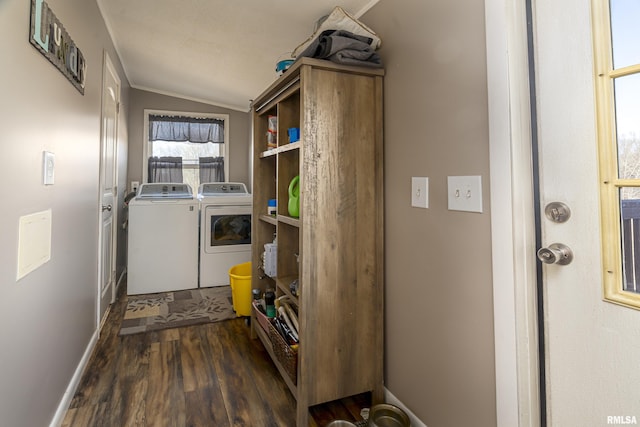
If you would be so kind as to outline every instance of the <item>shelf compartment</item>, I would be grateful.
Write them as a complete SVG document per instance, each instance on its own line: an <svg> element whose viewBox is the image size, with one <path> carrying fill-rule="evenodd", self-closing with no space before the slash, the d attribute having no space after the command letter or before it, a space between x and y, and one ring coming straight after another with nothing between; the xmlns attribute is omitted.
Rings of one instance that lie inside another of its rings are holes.
<svg viewBox="0 0 640 427"><path fill-rule="evenodd" d="M277 229L274 218L264 214L260 215L255 215L256 208L254 205L254 217L268 219L273 218L274 222L263 220L254 220L252 223L252 243L255 242L257 244L252 244L252 260L256 274L253 275L251 287L259 289L263 292L269 287L273 287L275 281L264 273L262 262L262 254L264 251L264 244L272 242Z"/></svg>
<svg viewBox="0 0 640 427"><path fill-rule="evenodd" d="M252 306L252 315L254 322L252 320L252 328L264 346L277 369L291 392L293 397L297 399L297 387L290 377L288 372L280 362L274 351L273 345L268 335L257 322L257 314L255 311L255 307Z"/></svg>
<svg viewBox="0 0 640 427"><path fill-rule="evenodd" d="M299 307L298 297L292 294L289 287L290 283L299 278L296 276L286 276L284 277L280 277L276 279L276 285L279 290L285 295L291 299ZM300 285L299 287L298 289L300 289Z"/></svg>
<svg viewBox="0 0 640 427"><path fill-rule="evenodd" d="M278 147L288 146L290 144L288 136L288 129L293 128L300 128L300 99L299 84L298 86L291 89L286 92L288 94L287 98L282 100L278 105L278 139Z"/></svg>
<svg viewBox="0 0 640 427"><path fill-rule="evenodd" d="M260 117L270 113L279 103L286 102L287 98L294 94L298 94L300 90L300 82L299 78L297 78L284 87L270 99L261 105L257 106L256 111Z"/></svg>
<svg viewBox="0 0 640 427"><path fill-rule="evenodd" d="M299 228L290 226L284 223L278 223L278 234L277 238L278 246L277 269L279 279L280 278L294 277L293 278L299 277L299 265L298 261L299 249Z"/></svg>
<svg viewBox="0 0 640 427"><path fill-rule="evenodd" d="M253 135L254 141L254 149L256 153L262 152L262 150L268 149L269 133L269 116L277 116L277 108L278 107L274 106L269 109L264 111L264 115L259 117L258 119L254 120L254 131ZM274 143L277 147L277 138Z"/></svg>
<svg viewBox="0 0 640 427"><path fill-rule="evenodd" d="M290 150L280 153L277 159L277 194L278 204L277 211L278 215L289 216L288 204L289 198L289 186L292 179L300 174L300 150Z"/></svg>

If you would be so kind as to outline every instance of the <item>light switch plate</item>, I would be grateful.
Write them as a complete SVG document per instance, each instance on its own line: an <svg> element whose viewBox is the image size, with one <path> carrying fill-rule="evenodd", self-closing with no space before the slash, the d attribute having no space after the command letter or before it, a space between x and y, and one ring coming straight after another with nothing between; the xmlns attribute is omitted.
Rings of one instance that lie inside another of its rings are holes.
<svg viewBox="0 0 640 427"><path fill-rule="evenodd" d="M424 208L428 208L428 177L412 177L411 202L412 207Z"/></svg>
<svg viewBox="0 0 640 427"><path fill-rule="evenodd" d="M54 185L55 156L54 153L43 151L43 185Z"/></svg>
<svg viewBox="0 0 640 427"><path fill-rule="evenodd" d="M482 183L481 176L447 176L448 188L448 210L475 212L479 213L483 212L482 201Z"/></svg>

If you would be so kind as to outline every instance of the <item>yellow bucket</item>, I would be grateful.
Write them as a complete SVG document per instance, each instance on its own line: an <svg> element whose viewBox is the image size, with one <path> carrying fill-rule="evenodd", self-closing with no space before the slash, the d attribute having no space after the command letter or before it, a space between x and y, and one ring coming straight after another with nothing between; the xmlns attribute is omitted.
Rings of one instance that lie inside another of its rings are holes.
<svg viewBox="0 0 640 427"><path fill-rule="evenodd" d="M247 262L245 263L236 265L230 268L229 273L231 290L232 294L233 308L238 316L251 316L251 300L252 296L251 289L251 262Z"/></svg>

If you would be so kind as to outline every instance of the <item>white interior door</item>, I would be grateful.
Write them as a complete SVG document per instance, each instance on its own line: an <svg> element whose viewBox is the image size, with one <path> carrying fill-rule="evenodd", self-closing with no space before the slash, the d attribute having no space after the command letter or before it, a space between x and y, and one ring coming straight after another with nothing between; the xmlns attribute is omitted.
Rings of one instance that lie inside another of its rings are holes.
<svg viewBox="0 0 640 427"><path fill-rule="evenodd" d="M118 115L120 92L120 82L116 72L106 52L104 53L102 101L101 134L101 157L100 170L101 214L99 278L98 315L98 325L103 319L109 306L115 299L116 258L115 253L117 234L117 175L116 170Z"/></svg>
<svg viewBox="0 0 640 427"><path fill-rule="evenodd" d="M566 223L556 223L541 214L542 244L546 247L554 243L564 243L574 251L574 261L567 265L543 264L545 344L546 360L547 421L549 426L602 426L614 424L637 424L640 420L640 311L603 301L603 282L596 122L591 2L582 0L533 0L535 37L534 44L536 67L537 122L540 163L540 201L542 211L549 202L561 201L570 207L571 217Z"/></svg>

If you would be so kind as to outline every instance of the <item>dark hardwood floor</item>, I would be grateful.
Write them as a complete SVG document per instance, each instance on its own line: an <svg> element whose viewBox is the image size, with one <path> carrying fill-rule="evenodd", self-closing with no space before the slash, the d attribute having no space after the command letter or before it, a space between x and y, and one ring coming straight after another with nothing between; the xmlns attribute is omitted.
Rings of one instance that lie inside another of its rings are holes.
<svg viewBox="0 0 640 427"><path fill-rule="evenodd" d="M120 337L118 333L126 302L125 283L105 322L98 342L61 426L87 427L98 426L177 426L243 426L268 427L295 426L295 401L259 340L252 340L245 319L239 318L221 322ZM334 419L360 420L360 408L368 407L371 401L366 394L311 408L310 427L323 427Z"/></svg>

